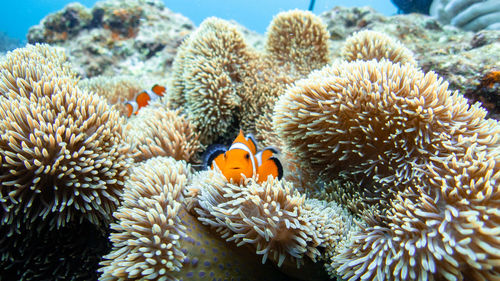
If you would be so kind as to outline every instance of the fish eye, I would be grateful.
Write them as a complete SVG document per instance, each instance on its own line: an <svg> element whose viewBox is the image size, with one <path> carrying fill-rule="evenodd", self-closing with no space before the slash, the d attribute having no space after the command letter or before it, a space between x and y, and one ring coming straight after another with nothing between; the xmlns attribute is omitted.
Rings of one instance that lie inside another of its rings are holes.
<svg viewBox="0 0 500 281"><path fill-rule="evenodd" d="M247 152L245 155L245 159L249 159L250 156Z"/></svg>

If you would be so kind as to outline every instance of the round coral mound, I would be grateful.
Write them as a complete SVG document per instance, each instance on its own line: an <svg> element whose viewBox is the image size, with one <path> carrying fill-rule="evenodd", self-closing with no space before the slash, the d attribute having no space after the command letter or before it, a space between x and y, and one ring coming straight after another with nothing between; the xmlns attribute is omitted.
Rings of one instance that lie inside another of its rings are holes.
<svg viewBox="0 0 500 281"><path fill-rule="evenodd" d="M10 76L20 75L16 80L19 88L10 90L8 94L0 97L0 203L5 211L1 215L1 223L15 229L19 223L28 223L40 218L48 221L51 226L62 226L71 220L85 218L96 224L110 222L112 212L116 209L128 166L126 159L127 154L122 142L121 127L122 121L117 111L111 109L105 100L94 94L82 91L75 86L76 82L71 75L64 74L64 68L49 60L44 66L34 66L25 70L24 74L16 70L19 66L25 67L25 59L19 59L18 64L11 67L12 71L5 70L1 73L0 80L13 87ZM51 54L45 46L40 45L19 51L27 53L33 52L33 57ZM53 73L35 74L37 67L53 69ZM18 56L17 51L6 56Z"/></svg>
<svg viewBox="0 0 500 281"><path fill-rule="evenodd" d="M340 63L311 74L307 79L300 80L281 97L275 108L275 125L288 148L296 153L302 164L325 180L346 180L352 185L345 185L356 193L357 200L369 202L376 198L382 199L382 212L370 214L368 208L358 215L364 220L359 233L353 237L351 243L346 243L340 254L332 257L331 270L350 280L491 280L499 276L500 243L496 238L500 227L500 126L496 120L485 119L486 111L477 105L469 106L465 98L448 90L447 85L432 72L426 73L408 64L396 64L386 61L358 61Z"/></svg>

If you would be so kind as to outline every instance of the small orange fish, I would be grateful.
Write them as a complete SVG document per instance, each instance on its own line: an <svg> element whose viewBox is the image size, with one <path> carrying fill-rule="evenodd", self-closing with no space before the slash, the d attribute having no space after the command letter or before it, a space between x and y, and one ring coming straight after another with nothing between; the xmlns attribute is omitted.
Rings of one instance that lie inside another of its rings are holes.
<svg viewBox="0 0 500 281"><path fill-rule="evenodd" d="M162 86L155 84L152 88L151 90L145 90L139 93L135 98L135 100L125 102L125 105L127 109L127 117L129 117L133 114L137 114L140 108L141 108L148 105L150 100L155 100L163 96L166 90L167 89L163 86Z"/></svg>
<svg viewBox="0 0 500 281"><path fill-rule="evenodd" d="M214 145L208 148L204 156L204 165L213 169L217 166L228 180L232 180L236 183L241 183L244 177L249 178L254 175L258 175L257 182L260 183L266 181L269 175L281 179L283 175L283 169L279 160L273 155L279 152L271 147L267 147L257 153L257 149L256 142L252 135L247 135L245 138L241 129L239 134L233 142L229 149L221 145Z"/></svg>

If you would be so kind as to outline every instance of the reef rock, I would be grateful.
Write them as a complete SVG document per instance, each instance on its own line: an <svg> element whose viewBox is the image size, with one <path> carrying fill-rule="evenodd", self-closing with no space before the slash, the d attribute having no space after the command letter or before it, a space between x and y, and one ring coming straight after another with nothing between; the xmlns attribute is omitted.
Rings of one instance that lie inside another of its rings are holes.
<svg viewBox="0 0 500 281"><path fill-rule="evenodd" d="M332 51L334 55L340 56L340 49L346 38L355 32L362 30L370 30L382 32L400 40L405 46L414 52L416 60L424 72L433 71L450 83L450 90L459 90L461 94L467 94L470 98L482 92L480 82L491 70L500 70L500 31L490 30L483 30L476 33L459 29L452 26L443 25L433 18L425 15L419 14L398 15L387 17L368 7L352 8L337 7L320 15L327 26L330 33ZM480 98L472 98L474 102Z"/></svg>
<svg viewBox="0 0 500 281"><path fill-rule="evenodd" d="M91 77L101 75L108 75L125 74L138 76L149 75L162 75L170 69L177 48L185 37L194 29L194 25L189 19L166 8L162 1L156 0L138 0L134 1L116 0L97 2L93 8L89 9L77 3L69 4L62 10L45 17L40 24L30 28L27 37L29 43L43 42L64 47L77 71L82 77Z"/></svg>

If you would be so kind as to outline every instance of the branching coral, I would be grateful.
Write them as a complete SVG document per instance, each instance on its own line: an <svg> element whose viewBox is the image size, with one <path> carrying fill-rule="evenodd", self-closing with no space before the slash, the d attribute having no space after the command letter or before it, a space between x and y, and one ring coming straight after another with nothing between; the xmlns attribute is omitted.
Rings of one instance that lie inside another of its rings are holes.
<svg viewBox="0 0 500 281"><path fill-rule="evenodd" d="M170 156L178 160L193 161L201 146L198 140L198 136L194 131L194 127L186 117L182 114L180 109L174 110L168 109L168 105L161 102L155 102L140 110L138 115L129 119L125 128L125 137L128 143L132 145L132 154L136 161L142 161L155 156Z"/></svg>
<svg viewBox="0 0 500 281"><path fill-rule="evenodd" d="M497 121L485 119L486 112L477 105L469 106L464 98L447 90L447 85L432 72L425 74L412 66L373 61L342 63L311 74L309 78L299 81L280 99L275 108L276 124L286 143L311 170L321 174L324 179L346 179L355 183L361 200L368 202L378 196L383 197L382 216L360 214L366 223L350 245L346 245L343 253L332 258L331 268L350 280L379 280L383 279L404 280L491 280L498 277L500 270L496 262L500 256L497 230L500 226L499 189L500 126Z"/></svg>
<svg viewBox="0 0 500 281"><path fill-rule="evenodd" d="M121 120L118 112L110 109L105 100L96 95L82 91L75 86L75 81L69 76L58 73L64 68L49 61L44 67L37 64L26 68L23 73L16 70L20 67L25 67L26 60L19 59L20 66L12 66L12 72L4 70L0 79L6 84L14 78L19 86L0 98L0 202L4 211L1 218L1 224L10 225L14 231L19 223L26 223L41 217L48 220L51 226L64 226L69 220L85 218L96 224L109 221L112 213L116 207L128 166L126 159L127 153L123 146L121 132ZM45 46L35 46L9 54L7 57L32 52L35 59L44 52L47 56L53 53ZM37 74L40 68L54 69L44 74ZM14 77L19 74L19 79Z"/></svg>
<svg viewBox="0 0 500 281"><path fill-rule="evenodd" d="M126 183L122 204L114 215L119 221L111 226L115 232L110 236L114 246L111 253L106 256L99 271L103 273L100 280L136 280L140 279L161 280L176 280L194 278L220 278L229 276L251 280L260 280L265 277L275 280L283 280L280 274L265 266L258 266L255 258L243 249L235 249L213 234L186 211L182 203L184 201L182 193L191 175L190 168L184 161L177 161L169 157L156 157L143 162L132 169L130 178Z"/></svg>
<svg viewBox="0 0 500 281"><path fill-rule="evenodd" d="M313 69L325 65L328 61L328 48L327 44L328 34L325 27L318 18L311 13L300 11L280 13L271 24L265 53L259 53L247 45L236 27L222 20L212 18L205 20L180 48L173 66L173 76L169 86L170 92L170 100L174 106L183 105L200 134L200 141L205 145L230 132L230 128L240 125L247 131L255 131L254 120L272 107L276 98L284 91L285 85L308 73Z"/></svg>
<svg viewBox="0 0 500 281"><path fill-rule="evenodd" d="M389 60L394 63L408 63L412 65L417 65L412 52L398 41L390 37L383 33L369 30L365 31L361 31L354 34L347 39L341 51L342 57L348 61L363 60L367 61L374 59L378 61L385 59Z"/></svg>
<svg viewBox="0 0 500 281"><path fill-rule="evenodd" d="M188 194L196 196L194 206L199 220L215 229L225 240L235 242L238 246L249 245L257 254L262 255L263 264L269 258L279 266L285 263L293 262L298 267L304 263L304 258L308 257L315 262L320 255L319 249L326 246L326 241L330 242L333 249L343 231L344 223L340 214L340 209L332 206L320 208L315 201L306 200L305 196L298 193L290 183L271 178L261 184L256 183L253 179L247 179L243 186L230 184L219 171L210 170L199 173L188 188ZM321 210L327 210L328 213L321 214Z"/></svg>

